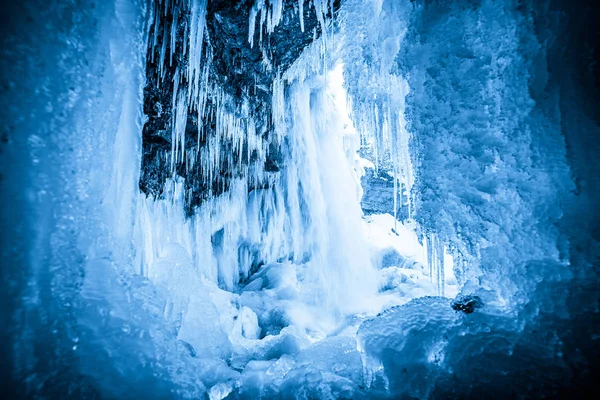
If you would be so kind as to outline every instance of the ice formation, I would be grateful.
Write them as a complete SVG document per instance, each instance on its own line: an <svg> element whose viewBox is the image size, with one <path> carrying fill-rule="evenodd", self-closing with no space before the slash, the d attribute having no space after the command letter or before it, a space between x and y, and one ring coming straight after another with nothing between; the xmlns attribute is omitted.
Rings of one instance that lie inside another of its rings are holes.
<svg viewBox="0 0 600 400"><path fill-rule="evenodd" d="M241 0L235 6L216 0L125 0L20 9L4 40L2 76L6 89L2 96L3 156L3 245L6 338L4 346L15 394L39 398L395 398L550 397L588 388L593 370L598 317L597 241L593 238L595 174L577 130L598 131L598 126L571 110L563 94L576 87L561 83L555 64L560 20L551 9L528 1L290 0ZM306 34L313 38L291 61L278 59L277 37ZM228 56L253 59L251 73L236 65L218 65ZM222 40L235 41L239 54L223 54ZM31 20L43 22L24 32L14 27Z"/></svg>

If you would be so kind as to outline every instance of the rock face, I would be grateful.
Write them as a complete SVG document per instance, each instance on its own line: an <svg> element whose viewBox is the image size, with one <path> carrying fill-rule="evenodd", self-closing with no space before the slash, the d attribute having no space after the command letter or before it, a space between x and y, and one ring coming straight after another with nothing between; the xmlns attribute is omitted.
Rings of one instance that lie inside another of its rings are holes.
<svg viewBox="0 0 600 400"><path fill-rule="evenodd" d="M361 185L364 191L361 201L361 207L366 215L375 214L388 213L393 214L394 210L394 186L393 177L384 172L377 175L372 168L366 169L365 174L361 179Z"/></svg>
<svg viewBox="0 0 600 400"><path fill-rule="evenodd" d="M394 216L394 177L389 173L382 169L377 174L374 169L370 168L365 170L365 174L361 179L361 185L363 189L363 196L361 200L361 208L366 215L375 214L383 214L388 213ZM396 215L399 220L403 220L409 217L408 212L408 205L406 197L401 195L402 191L398 189L399 194L396 200Z"/></svg>
<svg viewBox="0 0 600 400"><path fill-rule="evenodd" d="M206 9L206 24L203 37L202 62L206 69L202 84L208 89L203 112L186 112L184 145L187 158L173 164L170 159L175 148L173 131L178 108L174 96L177 87L190 84L179 77L191 62L188 35L195 18L184 0L166 2L154 0L155 17L150 29L146 71L147 84L144 91L144 112L147 118L143 131L143 150L140 189L149 196L162 197L166 179L178 176L185 178L185 202L188 215L206 199L226 192L235 178L242 178L251 171L258 171L263 178L278 171L284 162L281 144L273 141L272 104L272 89L274 79L288 68L321 31L315 10L307 0L302 9L304 30L301 29L298 0L284 0L281 20L271 33L267 34L267 24L261 24L260 11L257 16L252 47L249 41L250 14L255 0L209 0ZM233 117L244 135L244 146L236 152L234 140L221 140L222 132L217 132L217 117L224 108ZM211 166L209 175L205 154L219 153L217 164ZM262 143L265 155L247 147L252 135L254 142ZM247 185L249 191L262 185L268 185L268 179L255 179ZM334 10L338 10L340 1L335 1Z"/></svg>

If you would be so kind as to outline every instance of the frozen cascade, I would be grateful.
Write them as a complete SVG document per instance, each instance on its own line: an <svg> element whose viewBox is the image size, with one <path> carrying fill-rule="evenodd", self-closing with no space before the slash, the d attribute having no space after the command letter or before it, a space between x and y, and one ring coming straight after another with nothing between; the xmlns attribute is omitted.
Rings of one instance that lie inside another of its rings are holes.
<svg viewBox="0 0 600 400"><path fill-rule="evenodd" d="M307 263L306 285L312 292L301 295L310 303L323 305L331 315L345 315L349 312L356 312L377 290L369 253L361 234L362 227L357 180L344 148L344 134L335 106L327 92L319 87L317 78L309 82L297 82L290 87L290 96L285 103L286 140L289 151L289 167L285 168L270 189L253 190L247 198L248 184L240 179L228 192L202 205L190 220L185 217L183 209L183 188L180 179L168 182L164 200L153 200L141 195L138 210L138 224L142 236L139 247L144 253L137 271L145 271L151 276L155 264L175 246L179 247L194 264L198 273L216 284L221 284L228 290L236 289L240 278L247 279L257 260L289 260L298 264Z"/></svg>
<svg viewBox="0 0 600 400"><path fill-rule="evenodd" d="M234 6L217 0L129 0L54 8L40 1L35 27L24 10L3 42L2 78L6 85L0 109L6 126L1 151L11 168L3 168L2 230L10 233L2 250L8 307L6 352L16 393L38 398L390 398L551 397L586 379L586 356L595 345L583 321L597 322L597 281L587 257L598 244L577 235L583 217L569 208L590 190L576 180L580 167L569 158L566 142L582 118L568 116L550 64L556 21L531 2L457 1L446 4L405 0L242 0ZM368 189L381 191L369 213L360 208ZM309 37L309 45L281 50Z"/></svg>

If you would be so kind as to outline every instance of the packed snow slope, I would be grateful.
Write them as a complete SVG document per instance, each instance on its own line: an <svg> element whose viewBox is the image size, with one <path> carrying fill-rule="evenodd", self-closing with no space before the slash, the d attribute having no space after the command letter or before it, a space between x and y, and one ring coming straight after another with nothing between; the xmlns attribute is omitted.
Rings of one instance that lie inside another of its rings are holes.
<svg viewBox="0 0 600 400"><path fill-rule="evenodd" d="M50 2L31 0L8 6L2 16L1 69L2 300L3 392L16 398L187 398L404 399L585 397L592 390L598 361L599 316L599 168L595 158L600 150L596 8L562 1L282 0L145 0Z"/></svg>

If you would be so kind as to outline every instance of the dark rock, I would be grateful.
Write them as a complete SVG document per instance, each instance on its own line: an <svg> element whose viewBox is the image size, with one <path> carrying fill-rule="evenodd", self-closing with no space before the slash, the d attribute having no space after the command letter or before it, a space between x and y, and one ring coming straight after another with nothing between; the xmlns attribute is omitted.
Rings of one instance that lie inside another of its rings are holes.
<svg viewBox="0 0 600 400"><path fill-rule="evenodd" d="M452 302L451 306L453 310L464 312L465 314L469 314L473 313L476 309L484 306L479 296L466 295L468 296L459 296Z"/></svg>
<svg viewBox="0 0 600 400"><path fill-rule="evenodd" d="M363 196L361 200L361 207L365 215L388 213L394 216L394 176L388 171L381 169L377 172L371 168L365 169L365 174L361 179L361 185L363 189ZM408 199L400 193L405 192L404 188L397 187L398 191L396 210L396 216L398 220L402 221L408 218Z"/></svg>

